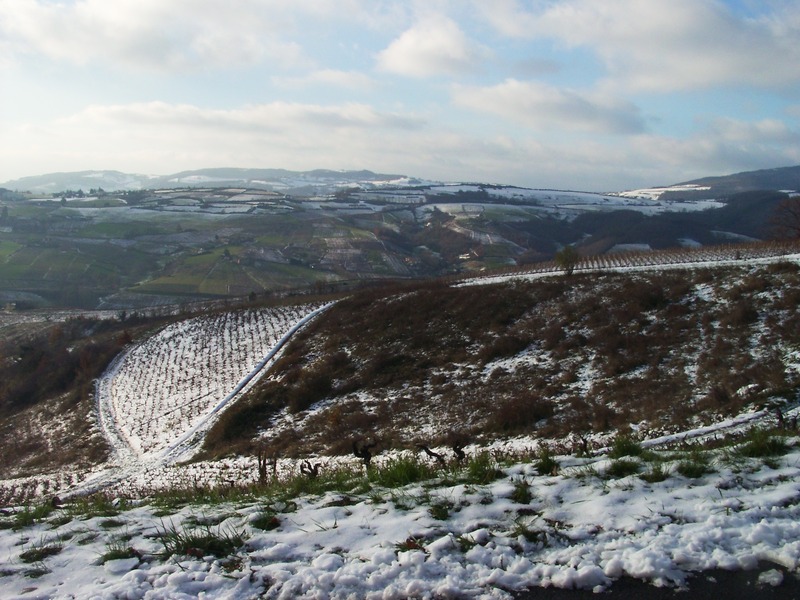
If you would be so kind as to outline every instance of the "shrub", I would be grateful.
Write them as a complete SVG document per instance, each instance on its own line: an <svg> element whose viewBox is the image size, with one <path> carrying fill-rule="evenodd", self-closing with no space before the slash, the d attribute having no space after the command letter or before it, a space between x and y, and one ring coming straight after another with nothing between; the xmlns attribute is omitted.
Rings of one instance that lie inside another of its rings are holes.
<svg viewBox="0 0 800 600"><path fill-rule="evenodd" d="M742 456L753 458L775 457L784 455L789 450L786 442L783 438L772 435L769 431L761 429L753 429L749 435L750 440L740 447L739 451Z"/></svg>
<svg viewBox="0 0 800 600"><path fill-rule="evenodd" d="M609 453L609 457L616 459L628 456L641 456L643 451L641 445L636 441L625 435L620 435L615 438Z"/></svg>
<svg viewBox="0 0 800 600"><path fill-rule="evenodd" d="M489 424L489 428L506 432L509 431L526 430L543 420L552 417L555 411L554 405L551 401L530 393L523 393L498 403L493 411Z"/></svg>
<svg viewBox="0 0 800 600"><path fill-rule="evenodd" d="M621 458L622 459L613 460L610 464L606 471L606 474L615 478L621 478L638 473L641 466L638 461Z"/></svg>
<svg viewBox="0 0 800 600"><path fill-rule="evenodd" d="M548 448L545 448L539 452L537 459L534 464L534 466L540 475L555 475L559 468L559 464L552 456Z"/></svg>

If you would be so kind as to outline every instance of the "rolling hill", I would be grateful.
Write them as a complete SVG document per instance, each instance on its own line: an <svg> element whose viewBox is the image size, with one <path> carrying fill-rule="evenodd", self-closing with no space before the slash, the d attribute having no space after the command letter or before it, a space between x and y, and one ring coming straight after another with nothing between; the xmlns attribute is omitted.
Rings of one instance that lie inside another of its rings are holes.
<svg viewBox="0 0 800 600"><path fill-rule="evenodd" d="M100 184L133 181L133 176L118 173L90 172L44 176L56 188L69 182L94 186L64 189L54 196L8 192L0 200L0 301L19 307L69 307L138 310L168 304L337 289L390 280L411 280L525 265L551 259L562 246L573 243L584 256L636 249L658 249L760 240L772 238L775 209L788 195L782 190L752 190L729 195L689 199L668 194L626 193L608 194L532 189L490 184L444 184L362 171L351 172L209 169L142 181L149 188L111 192ZM732 176L739 188L770 182L768 175ZM775 183L789 183L793 168L776 170Z"/></svg>

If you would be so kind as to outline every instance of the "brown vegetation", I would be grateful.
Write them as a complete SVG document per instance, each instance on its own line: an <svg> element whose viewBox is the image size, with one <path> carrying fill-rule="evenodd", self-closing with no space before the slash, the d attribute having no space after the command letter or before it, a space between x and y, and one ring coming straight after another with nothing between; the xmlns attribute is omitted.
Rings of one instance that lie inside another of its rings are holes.
<svg viewBox="0 0 800 600"><path fill-rule="evenodd" d="M800 278L796 265L636 274L573 275L532 281L456 288L434 283L363 292L340 302L289 345L281 361L244 401L234 406L223 420L238 424L233 435L225 422L214 431L209 450L242 449L262 430L268 443L285 455L323 452L346 453L353 438L379 438L397 446L413 448L421 441L446 444L458 433L476 440L521 433L554 436L626 429L630 423L645 423L652 431L667 431L698 424L754 406L795 398L799 381L796 373L785 368L785 349L800 344L800 317L795 309ZM296 416L295 427L271 433L268 419L287 406ZM437 439L419 438L422 430L437 430Z"/></svg>

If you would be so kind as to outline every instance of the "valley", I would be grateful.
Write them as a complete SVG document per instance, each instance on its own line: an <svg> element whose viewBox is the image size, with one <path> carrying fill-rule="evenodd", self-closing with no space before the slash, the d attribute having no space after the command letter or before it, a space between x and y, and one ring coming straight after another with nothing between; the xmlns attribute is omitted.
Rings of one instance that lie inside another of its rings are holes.
<svg viewBox="0 0 800 600"><path fill-rule="evenodd" d="M313 172L268 180L234 170L228 181L202 172L161 180L170 187L104 191L99 173L60 181L64 184L85 182L95 187L43 193L5 190L0 195L0 301L9 308L72 308L132 311L192 302L342 290L393 280L413 280L522 266L552 259L560 247L572 243L587 257L623 251L693 247L772 238L770 220L785 191L746 191L719 198L710 186L687 186L609 194L531 189L485 184L448 184L358 172L312 176ZM33 191L52 185L28 183ZM126 180L115 177L107 182L118 185Z"/></svg>

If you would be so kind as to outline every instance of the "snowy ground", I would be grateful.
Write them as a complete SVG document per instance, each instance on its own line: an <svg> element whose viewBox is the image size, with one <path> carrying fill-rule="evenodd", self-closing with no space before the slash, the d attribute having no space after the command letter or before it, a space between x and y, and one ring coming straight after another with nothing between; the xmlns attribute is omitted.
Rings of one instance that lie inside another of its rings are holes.
<svg viewBox="0 0 800 600"><path fill-rule="evenodd" d="M102 489L116 482L134 480L178 461L189 459L201 444L204 435L227 404L244 392L264 373L293 334L328 307L301 305L287 308L238 311L188 319L169 326L143 343L133 346L117 358L97 383L97 409L101 427L112 448L112 459L107 467L64 490L56 490L59 495L75 495Z"/></svg>
<svg viewBox="0 0 800 600"><path fill-rule="evenodd" d="M774 563L758 578L763 586L781 585L783 572L800 568L800 440L789 436L786 454L768 459L747 458L730 448L709 455L709 473L692 479L677 471L690 454L677 449L678 437L657 441L674 447L656 451L657 459L557 456L558 474L539 475L535 462L522 460L534 444L530 439L509 442L492 450L503 474L490 483L470 482L467 468L440 481L387 489L374 483L368 490L357 475L353 489L294 497L252 496L233 501L171 508L147 499L120 505L119 512L66 505L33 524L10 528L26 514L5 516L0 534L0 583L5 598L223 598L507 598L511 592L538 586L606 590L623 575L661 586L684 587L693 571L755 569L759 563ZM235 540L234 549L216 557L198 548L181 555L165 551L176 534L185 537L194 533ZM623 459L639 464L639 475L661 464L667 475L663 481L648 483L637 474L618 476L613 469ZM745 425L728 423L696 433L710 437ZM321 476L335 468L333 463L324 463ZM769 419L766 414L754 414L754 420ZM473 458L482 450L470 448Z"/></svg>
<svg viewBox="0 0 800 600"><path fill-rule="evenodd" d="M101 418L116 450L116 465L73 488L73 492L103 488L119 501L98 506L74 499L51 513L18 506L0 515L0 593L3 598L392 598L504 598L516 591L539 587L608 590L620 577L632 577L659 586L684 587L694 572L716 569L741 570L771 563L758 579L763 586L781 585L785 572L800 570L800 437L787 436L788 447L776 456L751 458L729 446L710 452L696 444L728 436L743 436L751 427L776 425L773 413L757 412L707 428L641 442L650 455L613 460L606 452L579 458L553 444L559 469L542 473L532 456L541 449L534 439L507 440L488 448L468 447L469 457L490 456L502 473L491 482L475 482L466 467L433 480L393 488L366 480L355 458L317 459L323 477L345 468L359 474L334 491L285 497L276 493L241 496L221 502L166 505L153 499L152 490L171 486L189 488L253 483L258 477L254 458L244 458L212 464L174 465L176 458L190 452L212 416L272 359L284 340L316 312L310 307L269 330L267 347L254 346L248 356L262 358L217 386L170 435L140 431L141 414L162 401L165 409L178 397L191 401L198 395L178 390L157 401L131 392L144 381L116 379L132 352L115 364L100 387ZM152 366L184 365L186 356L197 355L204 333L166 344L177 354ZM233 542L231 548L212 552L198 544L173 552L173 541L194 536ZM228 346L243 343L230 337L235 330L248 339L257 320L240 319L241 326L219 328ZM277 471L286 488L299 475L300 464L282 460ZM378 456L374 463L380 471L409 454ZM687 474L683 466L705 459L705 473ZM121 404L111 407L116 384ZM785 411L786 422L799 411ZM191 341L184 351L177 341Z"/></svg>

